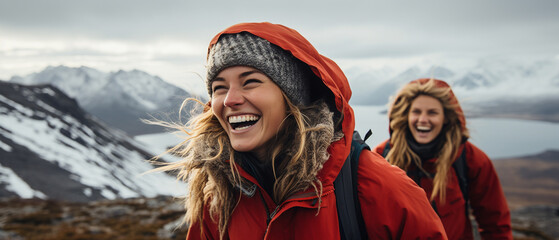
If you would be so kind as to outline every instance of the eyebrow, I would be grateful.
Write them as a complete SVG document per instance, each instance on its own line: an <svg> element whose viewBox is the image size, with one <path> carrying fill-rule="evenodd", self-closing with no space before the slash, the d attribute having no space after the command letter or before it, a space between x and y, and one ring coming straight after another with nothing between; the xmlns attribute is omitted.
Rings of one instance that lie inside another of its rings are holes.
<svg viewBox="0 0 559 240"><path fill-rule="evenodd" d="M427 108L429 109L425 109L425 111L438 111L443 109L435 108ZM413 110L424 110L418 107L414 107L410 109Z"/></svg>
<svg viewBox="0 0 559 240"><path fill-rule="evenodd" d="M241 77L245 77L252 74L257 73L261 73L261 72L257 70L252 70L254 71L249 71L241 73L239 76Z"/></svg>
<svg viewBox="0 0 559 240"><path fill-rule="evenodd" d="M255 73L260 73L264 74L261 71L257 70L253 70L251 71L241 72L243 73L239 74L239 77L245 77ZM211 82L220 81L225 81L225 79L221 77L217 77Z"/></svg>

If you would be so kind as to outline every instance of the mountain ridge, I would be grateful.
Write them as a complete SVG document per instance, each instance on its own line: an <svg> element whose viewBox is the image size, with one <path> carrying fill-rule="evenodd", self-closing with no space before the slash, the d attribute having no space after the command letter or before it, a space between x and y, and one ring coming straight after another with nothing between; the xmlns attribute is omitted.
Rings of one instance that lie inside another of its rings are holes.
<svg viewBox="0 0 559 240"><path fill-rule="evenodd" d="M467 67L455 68L442 65L413 65L399 69L382 68L378 69L368 65L359 65L347 66L345 71L353 91L353 96L349 104L364 105L387 105L398 90L410 81L420 78L435 78L443 80L450 84L454 92L458 98L466 115L476 117L502 117L538 120L559 123L559 108L553 106L559 106L559 58L527 59L523 61L515 59L487 58L480 59L477 63Z"/></svg>
<svg viewBox="0 0 559 240"><path fill-rule="evenodd" d="M121 70L107 73L85 66L74 68L61 65L56 67L50 66L41 71L23 76L14 76L8 81L23 84L51 84L62 90L69 96L75 98L82 108L105 122L109 125L122 130L131 135L137 135L165 131L160 126L148 125L142 122L141 119L149 119L153 116L166 115L176 119L180 107L183 100L190 97L201 98L165 81L161 78L136 69L129 71Z"/></svg>

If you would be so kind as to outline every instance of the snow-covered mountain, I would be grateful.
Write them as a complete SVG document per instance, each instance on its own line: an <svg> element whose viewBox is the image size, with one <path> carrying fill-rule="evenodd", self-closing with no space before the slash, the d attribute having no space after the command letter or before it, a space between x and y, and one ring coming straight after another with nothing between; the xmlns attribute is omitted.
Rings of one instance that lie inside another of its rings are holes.
<svg viewBox="0 0 559 240"><path fill-rule="evenodd" d="M156 76L152 76L142 71L137 70L127 71L121 71L107 73L86 67L74 68L63 66L48 67L40 72L27 75L23 77L19 76L12 77L9 81L24 84L52 84L71 97L75 98L84 109L112 126L123 130L131 135L135 135L162 131L161 127L143 124L140 118L149 119L153 116L166 116L175 117L183 100L193 96L182 89L168 83Z"/></svg>
<svg viewBox="0 0 559 240"><path fill-rule="evenodd" d="M75 100L51 85L24 85L0 81L0 197L15 196L26 198L36 197L72 201L87 201L91 200L163 195L183 195L186 187L167 174L159 172L143 174L154 167L147 161L154 153L145 152L146 147L132 139L123 132L105 126L80 108Z"/></svg>
<svg viewBox="0 0 559 240"><path fill-rule="evenodd" d="M536 114L548 116L559 120L559 58L532 59L523 59L499 58L495 57L481 59L475 64L465 67L460 67L425 65L427 66L412 65L402 70L396 70L384 67L377 69L373 66L363 65L357 65L346 67L345 71L353 90L352 104L365 105L383 105L388 103L389 97L394 95L402 86L412 80L433 77L447 81L452 87L466 111L474 115L483 114L506 115L531 115Z"/></svg>

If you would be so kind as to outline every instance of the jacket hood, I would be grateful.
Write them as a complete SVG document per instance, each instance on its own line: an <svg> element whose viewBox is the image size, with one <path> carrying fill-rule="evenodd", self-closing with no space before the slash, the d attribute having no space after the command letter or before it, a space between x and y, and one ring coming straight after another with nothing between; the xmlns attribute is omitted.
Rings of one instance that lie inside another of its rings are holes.
<svg viewBox="0 0 559 240"><path fill-rule="evenodd" d="M344 73L334 61L322 55L300 34L296 31L282 25L264 22L260 23L243 23L234 25L226 29L219 33L212 39L208 48L208 54L212 47L219 40L220 36L227 34L233 34L243 32L247 32L264 39L275 45L289 52L295 57L309 66L312 71L322 82L332 94L336 109L343 115L342 130L344 135L342 139L332 143L328 149L328 153L331 155L329 160L325 163L322 170L318 173L318 178L325 184L330 184L334 181L350 151L353 130L355 126L354 113L348 103L352 93L350 87L349 83Z"/></svg>
<svg viewBox="0 0 559 240"><path fill-rule="evenodd" d="M466 130L466 120L461 107L458 100L453 92L451 88L445 81L437 79L433 79L437 88L441 88L448 89L449 91L449 95L451 104L455 105L455 112L457 113L461 128L464 133ZM422 79L417 79L407 84L407 85L416 84L418 83L422 85L427 83L432 78L420 78ZM394 99L398 99L400 97L401 93L402 92L398 92L398 93ZM389 119L389 132L392 133L392 129L390 127L390 123L391 119ZM390 106L389 113L389 117L393 106Z"/></svg>

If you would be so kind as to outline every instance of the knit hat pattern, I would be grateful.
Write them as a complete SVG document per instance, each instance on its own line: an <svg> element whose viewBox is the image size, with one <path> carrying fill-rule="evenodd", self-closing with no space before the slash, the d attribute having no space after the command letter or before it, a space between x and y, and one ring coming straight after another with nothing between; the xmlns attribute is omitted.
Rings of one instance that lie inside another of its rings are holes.
<svg viewBox="0 0 559 240"><path fill-rule="evenodd" d="M217 75L226 68L234 66L248 66L257 69L265 74L274 81L293 103L298 106L303 105L308 105L310 101L310 78L313 74L308 66L296 58L290 53L262 38L256 36L247 32L243 32L235 34L226 34L221 36L217 42L211 49L208 58L206 84L209 95L212 96L211 84Z"/></svg>

